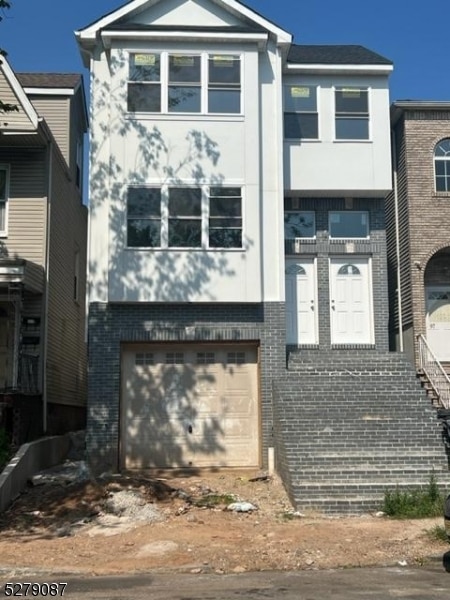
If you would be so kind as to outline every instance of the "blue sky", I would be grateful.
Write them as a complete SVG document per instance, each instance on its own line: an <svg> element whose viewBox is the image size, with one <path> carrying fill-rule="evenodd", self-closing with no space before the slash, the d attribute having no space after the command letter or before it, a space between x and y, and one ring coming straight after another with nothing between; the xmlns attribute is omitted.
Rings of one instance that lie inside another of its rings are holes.
<svg viewBox="0 0 450 600"><path fill-rule="evenodd" d="M447 43L450 18L450 0L428 0L419 11L417 0L377 0L371 3L362 0L249 0L245 3L293 34L295 43L316 44L361 44L393 60L395 71L391 78L391 99L450 100L449 52ZM124 4L122 0L11 0L12 8L5 12L0 27L0 46L6 49L11 66L18 71L86 72L82 64L73 32Z"/></svg>

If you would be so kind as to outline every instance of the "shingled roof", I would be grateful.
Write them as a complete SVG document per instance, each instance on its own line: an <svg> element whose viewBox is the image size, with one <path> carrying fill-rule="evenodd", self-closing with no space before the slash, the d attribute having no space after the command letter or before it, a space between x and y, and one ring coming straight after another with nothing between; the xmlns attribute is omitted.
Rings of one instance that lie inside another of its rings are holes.
<svg viewBox="0 0 450 600"><path fill-rule="evenodd" d="M292 64L317 64L340 65L393 65L392 61L360 45L297 45L293 44L290 49L287 61Z"/></svg>
<svg viewBox="0 0 450 600"><path fill-rule="evenodd" d="M74 89L81 83L81 75L73 73L16 73L17 78L22 87L31 88L63 88Z"/></svg>

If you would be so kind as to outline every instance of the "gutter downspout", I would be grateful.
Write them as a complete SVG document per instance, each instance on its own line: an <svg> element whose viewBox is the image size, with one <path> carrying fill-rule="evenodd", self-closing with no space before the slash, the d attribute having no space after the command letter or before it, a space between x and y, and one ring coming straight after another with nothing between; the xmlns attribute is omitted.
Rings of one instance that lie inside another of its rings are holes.
<svg viewBox="0 0 450 600"><path fill-rule="evenodd" d="M393 174L394 207L395 211L395 230L396 248L397 270L397 295L398 307L399 329L399 348L400 352L404 352L403 325L402 309L401 266L400 264L401 258L399 232L399 218L398 195L398 179L397 156L395 131L392 130L391 138L392 150Z"/></svg>
<svg viewBox="0 0 450 600"><path fill-rule="evenodd" d="M48 344L48 313L49 291L49 275L50 253L50 227L51 209L52 189L53 167L53 142L49 138L47 149L47 165L48 169L47 198L47 213L46 236L45 280L44 302L43 313L44 319L42 347L42 366L41 364L42 382L43 422L43 432L46 433L48 428L47 401L47 366Z"/></svg>

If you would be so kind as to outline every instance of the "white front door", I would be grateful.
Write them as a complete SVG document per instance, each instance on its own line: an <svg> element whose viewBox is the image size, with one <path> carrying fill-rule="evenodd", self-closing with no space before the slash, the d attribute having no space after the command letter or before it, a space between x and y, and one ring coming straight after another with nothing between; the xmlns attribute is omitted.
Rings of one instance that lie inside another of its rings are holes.
<svg viewBox="0 0 450 600"><path fill-rule="evenodd" d="M370 258L349 256L348 258L330 259L331 344L366 344L373 343L373 321Z"/></svg>
<svg viewBox="0 0 450 600"><path fill-rule="evenodd" d="M316 261L312 258L301 258L297 259L287 259L285 268L286 286L286 326L287 344L317 344L318 340L317 329L316 273Z"/></svg>
<svg viewBox="0 0 450 600"><path fill-rule="evenodd" d="M426 306L427 312L426 316L427 338L428 344L438 360L443 361L450 361L450 286L430 286L426 288Z"/></svg>

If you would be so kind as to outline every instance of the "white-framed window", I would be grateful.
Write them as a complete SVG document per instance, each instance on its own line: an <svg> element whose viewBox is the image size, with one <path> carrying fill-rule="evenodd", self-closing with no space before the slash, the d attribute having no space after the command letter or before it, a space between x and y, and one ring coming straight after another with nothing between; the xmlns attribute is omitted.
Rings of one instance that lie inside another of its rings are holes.
<svg viewBox="0 0 450 600"><path fill-rule="evenodd" d="M210 187L208 201L209 216L208 225L208 248L242 248L242 205L241 188L237 187Z"/></svg>
<svg viewBox="0 0 450 600"><path fill-rule="evenodd" d="M129 55L129 66L127 99L128 103L127 107L129 112L161 112L161 72L160 55L155 53L134 53Z"/></svg>
<svg viewBox="0 0 450 600"><path fill-rule="evenodd" d="M127 108L129 112L157 113L208 114L241 114L241 55L227 54L150 52L138 53L129 53L128 69Z"/></svg>
<svg viewBox="0 0 450 600"><path fill-rule="evenodd" d="M335 136L336 140L368 140L370 135L369 130L369 91L367 88L351 87L340 87L335 89Z"/></svg>
<svg viewBox="0 0 450 600"><path fill-rule="evenodd" d="M7 235L7 217L8 209L9 189L10 171L8 165L0 165L0 235Z"/></svg>
<svg viewBox="0 0 450 600"><path fill-rule="evenodd" d="M243 244L242 191L239 186L168 186L161 187L139 186L130 186L127 191L126 205L127 241L127 248L234 249L241 249Z"/></svg>
<svg viewBox="0 0 450 600"><path fill-rule="evenodd" d="M178 187L168 188L168 248L202 248L202 188Z"/></svg>
<svg viewBox="0 0 450 600"><path fill-rule="evenodd" d="M308 239L308 238L312 239L316 237L316 232L315 211L286 210L284 214L284 234L286 240L299 238Z"/></svg>
<svg viewBox="0 0 450 600"><path fill-rule="evenodd" d="M307 85L286 85L284 88L284 139L308 139L317 140L319 137L318 112L317 105L317 86Z"/></svg>
<svg viewBox="0 0 450 600"><path fill-rule="evenodd" d="M129 187L127 194L127 247L161 247L161 189L148 187Z"/></svg>
<svg viewBox="0 0 450 600"><path fill-rule="evenodd" d="M208 113L237 114L241 113L241 63L240 56L234 55L226 55L214 54L208 56Z"/></svg>
<svg viewBox="0 0 450 600"><path fill-rule="evenodd" d="M435 188L436 192L450 192L450 138L447 138L440 141L436 146L434 152Z"/></svg>
<svg viewBox="0 0 450 600"><path fill-rule="evenodd" d="M369 215L367 211L331 211L329 214L329 234L330 238L341 239L350 239L354 238L361 239L367 239L369 236Z"/></svg>

